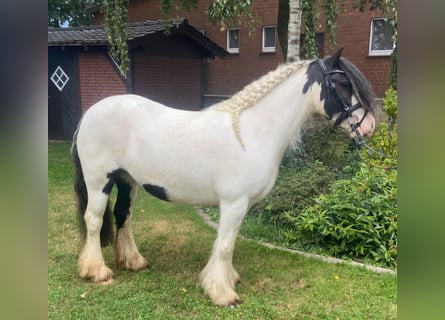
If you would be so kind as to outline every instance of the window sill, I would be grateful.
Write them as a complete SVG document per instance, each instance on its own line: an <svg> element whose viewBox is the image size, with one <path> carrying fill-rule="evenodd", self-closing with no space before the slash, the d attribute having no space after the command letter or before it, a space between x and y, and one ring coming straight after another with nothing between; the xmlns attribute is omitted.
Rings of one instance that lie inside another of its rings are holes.
<svg viewBox="0 0 445 320"><path fill-rule="evenodd" d="M276 51L272 51L268 52L267 51L265 52L263 51L259 53L259 56L266 56L275 55L276 53Z"/></svg>
<svg viewBox="0 0 445 320"><path fill-rule="evenodd" d="M387 51L383 52L368 52L368 57L389 57L391 56L393 51Z"/></svg>

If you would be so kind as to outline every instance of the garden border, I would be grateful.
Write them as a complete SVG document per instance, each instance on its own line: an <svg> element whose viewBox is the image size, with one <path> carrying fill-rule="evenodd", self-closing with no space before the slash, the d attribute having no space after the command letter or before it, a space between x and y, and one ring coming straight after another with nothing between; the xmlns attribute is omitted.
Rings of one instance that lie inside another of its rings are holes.
<svg viewBox="0 0 445 320"><path fill-rule="evenodd" d="M297 254L309 258L317 259L328 263L335 264L343 263L348 265L360 267L377 273L384 273L396 275L398 273L393 270L375 266L369 265L362 263L354 261L345 260L337 258L310 253L305 252L297 250L286 248L279 246L266 242L249 239L240 235L239 237L245 240L254 241L260 244L265 247L272 249L276 249L281 251L285 251L293 254ZM209 215L205 213L202 208L197 208L197 212L203 219L205 223L211 227L216 230L218 229L218 223L212 221Z"/></svg>

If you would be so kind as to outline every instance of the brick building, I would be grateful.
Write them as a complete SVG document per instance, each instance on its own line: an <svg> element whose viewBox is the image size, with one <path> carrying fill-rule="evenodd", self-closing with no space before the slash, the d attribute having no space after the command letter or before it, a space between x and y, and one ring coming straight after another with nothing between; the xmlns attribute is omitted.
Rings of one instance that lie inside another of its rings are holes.
<svg viewBox="0 0 445 320"><path fill-rule="evenodd" d="M209 4L209 0L198 0L198 7L190 12L184 11L177 12L178 16L185 17L193 26L202 31L211 39L231 53L228 57L207 62L206 73L205 96L208 106L213 98L229 96L241 89L247 84L284 62L282 51L276 33L279 0L271 0L253 1L253 8L258 17L256 31L253 35L249 36L248 31L243 25L236 26L236 30L232 31L220 32L220 25L214 25L207 20L206 10ZM336 37L337 47L325 43L324 29L317 30L317 41L319 45L319 55L324 56L329 54L340 46L344 47L343 55L349 59L362 71L372 84L378 96L382 97L388 86L391 63L392 44L391 39L392 31L382 18L382 13L378 10L361 12L354 8L355 0L343 0L343 6L338 14ZM162 19L159 6L159 1L149 0L130 0L128 6L128 22ZM237 50L231 50L228 41L235 31L239 40ZM90 10L97 24L102 23L103 18L97 7ZM271 45L265 48L263 44L265 37Z"/></svg>
<svg viewBox="0 0 445 320"><path fill-rule="evenodd" d="M70 139L82 114L93 104L101 99L115 94L132 93L144 96L173 107L199 111L203 105L203 61L211 60L216 56L225 56L227 52L209 39L183 19L177 19L172 25L171 34L165 35L164 25L158 21L148 21L127 24L129 37L128 43L132 62L130 71L126 79L122 77L115 62L108 54L108 42L103 25L77 28L48 28L48 111L49 137L55 139Z"/></svg>

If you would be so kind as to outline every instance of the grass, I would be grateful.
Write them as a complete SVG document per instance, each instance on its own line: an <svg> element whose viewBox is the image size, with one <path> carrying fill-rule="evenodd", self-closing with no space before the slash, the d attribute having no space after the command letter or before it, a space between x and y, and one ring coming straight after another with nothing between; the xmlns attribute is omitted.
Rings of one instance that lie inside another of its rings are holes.
<svg viewBox="0 0 445 320"><path fill-rule="evenodd" d="M333 265L284 252L265 248L252 241L238 240L234 256L234 265L243 279L236 290L245 303L236 308L224 308L213 306L199 285L199 273L206 263L215 237L215 231L205 224L192 207L175 205L159 201L141 191L135 206L133 224L136 241L141 252L150 261L150 270L137 273L115 270L112 248L104 248L105 260L115 272L115 283L107 286L95 284L79 278L76 268L77 258L80 247L72 188L72 171L68 143L49 143L48 162L48 319L355 319L396 319L396 276L376 273L345 265Z"/></svg>

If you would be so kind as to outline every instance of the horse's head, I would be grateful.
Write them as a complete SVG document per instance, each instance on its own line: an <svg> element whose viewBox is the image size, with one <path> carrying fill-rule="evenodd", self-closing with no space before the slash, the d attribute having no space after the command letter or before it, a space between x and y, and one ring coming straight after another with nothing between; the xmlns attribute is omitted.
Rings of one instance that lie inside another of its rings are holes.
<svg viewBox="0 0 445 320"><path fill-rule="evenodd" d="M317 104L319 105L318 111L334 122L334 125L342 127L350 131L351 137L360 136L368 136L372 135L375 125L374 111L375 105L375 97L370 84L360 71L348 60L341 57L342 47L334 54L323 59L317 59L310 65L307 72L308 80L304 87L304 93L316 82L321 86L320 98Z"/></svg>

